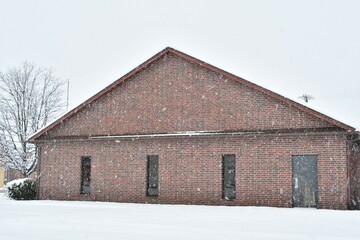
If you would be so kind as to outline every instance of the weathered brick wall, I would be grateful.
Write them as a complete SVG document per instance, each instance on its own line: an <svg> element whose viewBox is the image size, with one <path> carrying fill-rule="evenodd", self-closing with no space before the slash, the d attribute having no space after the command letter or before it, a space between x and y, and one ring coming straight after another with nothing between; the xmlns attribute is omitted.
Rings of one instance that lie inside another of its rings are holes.
<svg viewBox="0 0 360 240"><path fill-rule="evenodd" d="M105 201L198 204L207 204L281 206L290 207L292 203L292 180L291 155L318 154L318 202L320 208L346 209L348 204L348 176L346 138L340 133L318 133L314 130L313 134L233 136L151 138L147 139L95 140L79 140L76 136L110 135L156 133L165 133L181 131L223 131L322 128L334 126L303 111L268 96L256 90L169 53L113 90L51 130L42 138L57 139L37 143L41 147L40 176L40 198L46 199L100 200ZM236 199L232 201L222 200L222 154L236 154ZM146 197L146 167L147 155L159 155L159 197ZM92 166L91 195L80 195L80 178L81 156L91 156ZM65 141L63 137L74 137Z"/></svg>
<svg viewBox="0 0 360 240"><path fill-rule="evenodd" d="M184 204L241 205L252 205L292 207L292 180L291 159L292 155L303 154L318 154L318 180L319 208L328 208L343 209L347 208L347 196L348 192L347 175L347 162L346 141L344 136L329 135L260 136L210 137L183 137L158 139L154 138L150 139L95 141L48 142L41 144L40 185L40 199L61 199L84 200L115 201L123 202ZM221 200L222 186L222 154L236 154L236 199L232 201ZM159 197L146 197L146 167L147 155L159 155ZM80 188L81 156L91 156L91 167L92 175L90 195L80 195Z"/></svg>
<svg viewBox="0 0 360 240"><path fill-rule="evenodd" d="M349 163L350 191L350 208L355 209L360 209L360 188L359 190L360 182L360 141L350 141L349 148Z"/></svg>
<svg viewBox="0 0 360 240"><path fill-rule="evenodd" d="M113 90L49 132L48 137L64 136L97 135L140 133L162 133L179 131L244 130L332 127L330 124L315 117L248 87L172 54L168 54L152 65L125 82L119 87Z"/></svg>

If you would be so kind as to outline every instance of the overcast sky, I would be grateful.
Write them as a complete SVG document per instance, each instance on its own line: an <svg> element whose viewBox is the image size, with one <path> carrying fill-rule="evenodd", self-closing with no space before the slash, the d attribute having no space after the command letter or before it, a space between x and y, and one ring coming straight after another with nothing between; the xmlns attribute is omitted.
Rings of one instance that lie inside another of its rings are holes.
<svg viewBox="0 0 360 240"><path fill-rule="evenodd" d="M70 0L57 1L45 0L41 1L29 0L0 0L0 71L5 71L10 67L19 65L26 60L43 67L54 68L56 76L65 80L70 78L70 107L74 107L87 99L164 48L170 46L303 104L360 129L360 1L341 0L279 1L208 1L183 0L179 1L134 1L86 0L82 1ZM297 97L305 93L312 95L315 99L306 103Z"/></svg>

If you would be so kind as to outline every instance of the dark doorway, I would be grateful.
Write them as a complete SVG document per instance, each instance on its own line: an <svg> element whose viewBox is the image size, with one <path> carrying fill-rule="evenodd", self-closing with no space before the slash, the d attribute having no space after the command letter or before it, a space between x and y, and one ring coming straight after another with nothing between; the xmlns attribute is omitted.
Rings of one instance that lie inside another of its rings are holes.
<svg viewBox="0 0 360 240"><path fill-rule="evenodd" d="M228 200L235 199L236 195L235 194L235 155L233 154L226 154L228 155L223 155L222 170L222 198Z"/></svg>
<svg viewBox="0 0 360 240"><path fill-rule="evenodd" d="M81 194L90 194L91 173L91 157L89 156L83 156L81 159Z"/></svg>
<svg viewBox="0 0 360 240"><path fill-rule="evenodd" d="M318 207L318 189L317 178L318 180L317 173L317 155L293 155L292 158L292 181L293 179L292 187L293 193L292 197L293 203L293 207Z"/></svg>
<svg viewBox="0 0 360 240"><path fill-rule="evenodd" d="M147 196L158 196L159 192L158 191L158 165L159 159L158 155L151 155L147 157Z"/></svg>

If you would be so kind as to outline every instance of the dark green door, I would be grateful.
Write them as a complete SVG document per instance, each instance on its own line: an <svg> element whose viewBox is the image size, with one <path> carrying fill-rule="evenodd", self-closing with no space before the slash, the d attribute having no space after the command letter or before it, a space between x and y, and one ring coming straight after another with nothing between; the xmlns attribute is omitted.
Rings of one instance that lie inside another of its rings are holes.
<svg viewBox="0 0 360 240"><path fill-rule="evenodd" d="M318 207L318 196L317 173L317 155L296 155L292 157L292 177L293 183L292 187L293 191L293 207Z"/></svg>

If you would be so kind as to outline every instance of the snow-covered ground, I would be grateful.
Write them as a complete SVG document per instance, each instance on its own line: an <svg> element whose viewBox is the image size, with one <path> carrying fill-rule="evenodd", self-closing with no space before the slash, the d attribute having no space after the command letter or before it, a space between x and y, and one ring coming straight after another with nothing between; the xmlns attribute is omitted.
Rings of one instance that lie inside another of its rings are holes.
<svg viewBox="0 0 360 240"><path fill-rule="evenodd" d="M261 207L228 207L206 206L162 205L131 204L117 203L88 202L50 201L12 201L0 196L0 239L35 239L39 240L60 239L124 239L128 240L133 239L182 240L202 239L206 240L217 239L287 239L322 239L326 240L337 239L360 239L360 211L344 211L305 209L288 209Z"/></svg>

